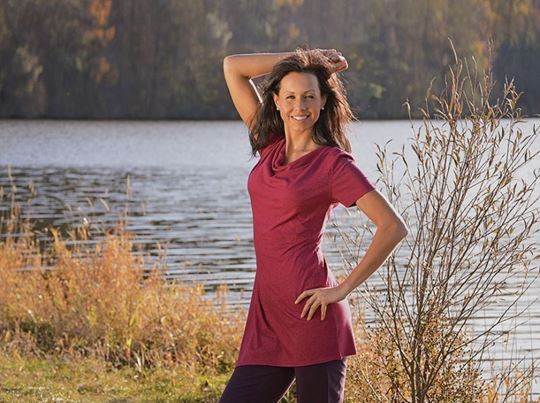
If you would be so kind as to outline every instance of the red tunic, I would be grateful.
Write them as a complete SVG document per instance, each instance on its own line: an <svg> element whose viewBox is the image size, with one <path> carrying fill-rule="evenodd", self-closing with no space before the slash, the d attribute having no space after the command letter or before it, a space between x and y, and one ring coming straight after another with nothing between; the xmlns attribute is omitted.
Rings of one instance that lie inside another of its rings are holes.
<svg viewBox="0 0 540 403"><path fill-rule="evenodd" d="M256 262L256 274L247 318L236 367L251 364L297 367L339 359L356 353L350 308L347 299L328 305L325 319L321 321L320 306L310 320L300 316L307 298L294 305L295 300L304 290L339 285L328 266L320 247L326 222L333 208L339 203L351 208L358 199L374 187L354 162L352 155L336 147L322 146L285 165L285 138L283 137L260 150L260 159L250 172L247 183L253 214L253 231Z"/></svg>

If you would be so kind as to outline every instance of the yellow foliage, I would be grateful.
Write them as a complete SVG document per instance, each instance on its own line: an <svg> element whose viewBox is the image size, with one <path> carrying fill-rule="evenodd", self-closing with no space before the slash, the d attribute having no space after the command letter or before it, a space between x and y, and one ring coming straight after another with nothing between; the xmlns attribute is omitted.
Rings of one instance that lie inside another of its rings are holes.
<svg viewBox="0 0 540 403"><path fill-rule="evenodd" d="M106 26L110 13L112 5L112 0L92 0L89 5L89 10L90 14L94 19L99 26Z"/></svg>

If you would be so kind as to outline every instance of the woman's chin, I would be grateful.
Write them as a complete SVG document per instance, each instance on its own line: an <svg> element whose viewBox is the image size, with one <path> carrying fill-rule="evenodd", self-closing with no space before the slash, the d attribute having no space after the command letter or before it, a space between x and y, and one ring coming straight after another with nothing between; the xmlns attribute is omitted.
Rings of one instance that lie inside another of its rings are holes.
<svg viewBox="0 0 540 403"><path fill-rule="evenodd" d="M295 123L297 124L285 124L285 131L291 133L297 133L302 135L305 133L313 133L315 129L315 125L305 125L299 124Z"/></svg>

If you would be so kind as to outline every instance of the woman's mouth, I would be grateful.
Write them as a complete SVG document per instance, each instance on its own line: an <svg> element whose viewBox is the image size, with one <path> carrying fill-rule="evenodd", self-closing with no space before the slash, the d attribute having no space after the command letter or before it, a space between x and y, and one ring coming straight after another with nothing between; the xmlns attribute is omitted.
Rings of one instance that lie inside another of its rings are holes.
<svg viewBox="0 0 540 403"><path fill-rule="evenodd" d="M308 115L299 115L295 116L292 116L292 118L298 121L302 121L307 119L310 116Z"/></svg>

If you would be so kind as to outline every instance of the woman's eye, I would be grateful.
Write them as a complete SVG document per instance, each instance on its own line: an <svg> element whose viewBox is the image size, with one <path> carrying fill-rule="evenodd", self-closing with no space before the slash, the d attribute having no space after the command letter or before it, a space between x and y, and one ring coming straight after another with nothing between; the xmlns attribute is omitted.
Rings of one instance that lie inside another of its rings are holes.
<svg viewBox="0 0 540 403"><path fill-rule="evenodd" d="M290 99L294 98L294 96L287 96L286 99Z"/></svg>

